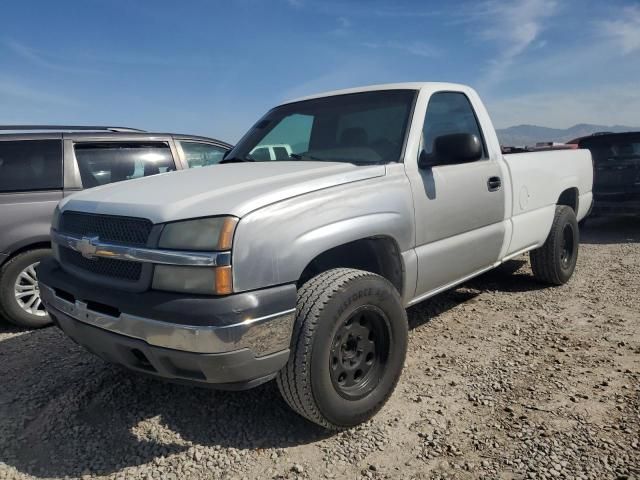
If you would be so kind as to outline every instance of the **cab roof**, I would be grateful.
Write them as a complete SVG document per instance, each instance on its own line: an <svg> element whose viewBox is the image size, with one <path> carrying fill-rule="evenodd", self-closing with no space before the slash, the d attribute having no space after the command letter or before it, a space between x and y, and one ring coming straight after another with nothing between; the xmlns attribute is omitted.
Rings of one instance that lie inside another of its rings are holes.
<svg viewBox="0 0 640 480"><path fill-rule="evenodd" d="M403 82L397 83L379 84L336 90L310 95L287 101L282 103L282 105L290 103L331 96L368 92L390 90L420 90L424 89L437 90L446 90L463 91L472 90L468 86L461 84L441 82Z"/></svg>

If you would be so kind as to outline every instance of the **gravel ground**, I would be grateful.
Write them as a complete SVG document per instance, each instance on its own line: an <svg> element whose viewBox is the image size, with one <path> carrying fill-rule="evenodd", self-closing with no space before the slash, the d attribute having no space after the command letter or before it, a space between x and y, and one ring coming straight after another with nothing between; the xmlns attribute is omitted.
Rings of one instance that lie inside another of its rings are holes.
<svg viewBox="0 0 640 480"><path fill-rule="evenodd" d="M379 415L366 425L332 436L288 411L272 383L247 392L223 392L173 385L137 376L102 362L68 340L55 328L25 332L0 323L0 479L81 477L138 478L463 478L640 478L640 220L593 220L585 230L575 277L561 288L546 288L534 282L525 256L410 310L410 343L405 372L394 395Z"/></svg>

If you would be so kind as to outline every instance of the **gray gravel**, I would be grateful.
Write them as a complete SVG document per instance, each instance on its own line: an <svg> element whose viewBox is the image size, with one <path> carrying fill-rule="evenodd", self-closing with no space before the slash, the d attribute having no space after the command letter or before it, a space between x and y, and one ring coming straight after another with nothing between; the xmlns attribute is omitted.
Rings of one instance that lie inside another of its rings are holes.
<svg viewBox="0 0 640 480"><path fill-rule="evenodd" d="M102 362L71 342L55 328L27 332L0 324L0 478L223 478L462 478L567 479L640 478L640 220L595 220L584 233L576 275L567 286L546 289L533 280L525 257L409 310L412 330L405 372L393 397L380 414L366 425L332 436L290 412L271 383L249 392L221 392L168 384L133 374Z"/></svg>

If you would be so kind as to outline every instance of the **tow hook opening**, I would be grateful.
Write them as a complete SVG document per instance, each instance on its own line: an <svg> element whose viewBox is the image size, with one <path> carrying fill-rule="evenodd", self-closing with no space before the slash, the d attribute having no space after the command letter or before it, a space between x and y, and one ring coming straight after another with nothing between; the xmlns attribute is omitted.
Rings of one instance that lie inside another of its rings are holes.
<svg viewBox="0 0 640 480"><path fill-rule="evenodd" d="M136 366L143 369L155 372L156 370L150 362L144 353L138 349L132 349L131 352L138 362Z"/></svg>

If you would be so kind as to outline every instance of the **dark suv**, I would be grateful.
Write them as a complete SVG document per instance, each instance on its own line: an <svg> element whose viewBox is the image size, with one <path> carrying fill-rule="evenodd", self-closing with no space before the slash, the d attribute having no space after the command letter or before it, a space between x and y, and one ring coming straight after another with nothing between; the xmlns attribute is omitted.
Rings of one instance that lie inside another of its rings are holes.
<svg viewBox="0 0 640 480"><path fill-rule="evenodd" d="M640 132L629 132L625 133L599 133L573 140L569 143L591 151L594 165L594 182L593 189L594 201L591 215L640 215Z"/></svg>
<svg viewBox="0 0 640 480"><path fill-rule="evenodd" d="M64 197L80 190L107 184L182 169L217 164L231 145L221 141L205 137L160 133L150 133L135 129L118 127L15 125L0 127L0 189L0 315L15 324L26 327L39 327L51 323L40 299L35 268L42 258L50 253L50 220L56 204Z"/></svg>

